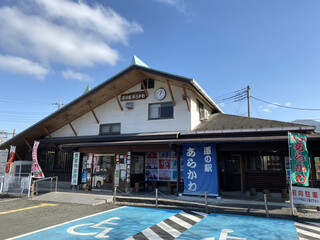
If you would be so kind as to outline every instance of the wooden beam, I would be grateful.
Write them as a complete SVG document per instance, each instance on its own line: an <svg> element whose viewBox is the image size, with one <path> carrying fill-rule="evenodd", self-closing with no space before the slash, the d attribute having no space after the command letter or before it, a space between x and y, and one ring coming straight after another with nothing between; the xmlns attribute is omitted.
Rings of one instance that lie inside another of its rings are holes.
<svg viewBox="0 0 320 240"><path fill-rule="evenodd" d="M148 93L145 85L143 79L141 75L141 72L139 72L139 74L142 86L143 86L145 94L146 94L146 97L148 97Z"/></svg>
<svg viewBox="0 0 320 240"><path fill-rule="evenodd" d="M76 137L77 135L77 133L71 123L68 119L66 116L66 118L68 123L75 135Z"/></svg>
<svg viewBox="0 0 320 240"><path fill-rule="evenodd" d="M22 160L20 156L19 157L18 153L15 153L15 156L20 160Z"/></svg>
<svg viewBox="0 0 320 240"><path fill-rule="evenodd" d="M184 95L188 110L190 113L190 109L189 98L187 95L186 89L184 85L183 87Z"/></svg>
<svg viewBox="0 0 320 240"><path fill-rule="evenodd" d="M51 134L50 134L46 128L45 126L44 128L43 128L46 133L49 137L50 138L52 138Z"/></svg>
<svg viewBox="0 0 320 240"><path fill-rule="evenodd" d="M171 87L170 82L168 79L167 82L169 90L173 104L173 106L176 106L176 104L173 94Z"/></svg>
<svg viewBox="0 0 320 240"><path fill-rule="evenodd" d="M118 96L115 96L116 99L121 110L122 112L123 110L123 108L121 104Z"/></svg>
<svg viewBox="0 0 320 240"><path fill-rule="evenodd" d="M31 151L32 151L32 148L28 141L25 139L23 139L24 141Z"/></svg>
<svg viewBox="0 0 320 240"><path fill-rule="evenodd" d="M116 94L115 87L112 88L115 94L114 95L114 96L116 99L121 110L122 112L123 110L123 108L119 99L118 95Z"/></svg>
<svg viewBox="0 0 320 240"><path fill-rule="evenodd" d="M89 102L88 101L88 105L98 125L99 123L99 118L98 120L97 116L91 106Z"/></svg>

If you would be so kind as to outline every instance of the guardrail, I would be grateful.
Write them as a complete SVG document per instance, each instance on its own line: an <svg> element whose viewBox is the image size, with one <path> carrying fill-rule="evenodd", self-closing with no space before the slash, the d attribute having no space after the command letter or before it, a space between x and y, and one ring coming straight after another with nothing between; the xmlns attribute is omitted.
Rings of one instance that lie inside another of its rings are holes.
<svg viewBox="0 0 320 240"><path fill-rule="evenodd" d="M39 187L38 183L44 181L50 180L51 181L50 190L52 193L53 185L53 179L55 179L55 192L57 192L58 178L59 177L55 176L53 177L49 177L45 178L37 179L33 181L32 180L31 187L31 191L29 192L32 192L28 194L28 197L32 197L34 194L34 192L37 196L38 194Z"/></svg>

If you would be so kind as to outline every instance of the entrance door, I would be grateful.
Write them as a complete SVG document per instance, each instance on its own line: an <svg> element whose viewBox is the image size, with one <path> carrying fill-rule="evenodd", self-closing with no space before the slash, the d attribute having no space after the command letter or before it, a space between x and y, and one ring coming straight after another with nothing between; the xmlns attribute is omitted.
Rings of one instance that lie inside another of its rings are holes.
<svg viewBox="0 0 320 240"><path fill-rule="evenodd" d="M221 157L220 162L220 184L223 190L226 191L240 191L242 190L241 186L242 184L241 169L241 155L230 155L228 154Z"/></svg>
<svg viewBox="0 0 320 240"><path fill-rule="evenodd" d="M94 155L93 168L93 176L92 187L95 188L112 189L113 187L115 164L115 158L114 154L96 154Z"/></svg>

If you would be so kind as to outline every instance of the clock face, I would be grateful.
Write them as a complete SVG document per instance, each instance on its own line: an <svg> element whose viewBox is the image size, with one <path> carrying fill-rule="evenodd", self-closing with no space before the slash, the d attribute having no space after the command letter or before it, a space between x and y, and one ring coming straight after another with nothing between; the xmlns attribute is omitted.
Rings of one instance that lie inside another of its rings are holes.
<svg viewBox="0 0 320 240"><path fill-rule="evenodd" d="M163 100L164 99L166 95L166 91L162 88L160 88L156 90L155 94L155 98L158 100Z"/></svg>

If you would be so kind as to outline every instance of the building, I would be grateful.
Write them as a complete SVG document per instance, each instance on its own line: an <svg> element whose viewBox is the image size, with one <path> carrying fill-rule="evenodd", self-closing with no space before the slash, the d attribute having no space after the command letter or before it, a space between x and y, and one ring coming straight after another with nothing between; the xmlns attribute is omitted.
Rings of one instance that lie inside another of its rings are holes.
<svg viewBox="0 0 320 240"><path fill-rule="evenodd" d="M280 192L287 188L286 177L286 160L288 156L288 131L309 134L308 147L310 153L313 172L312 185L316 185L316 169L314 159L320 155L320 135L316 133L314 126L229 115L224 113L202 88L192 79L163 72L151 68L134 56L130 66L93 89L86 92L78 98L1 145L0 149L5 149L12 145L16 146L16 160L31 160L33 140L41 141L38 153L39 163L46 176L58 176L60 181L64 181L71 185L71 178L78 187L112 189L115 181L121 189L129 191L140 185L144 187L147 182L151 185L170 190L175 186L175 191L187 194L203 194L206 190L211 196L227 192L243 192L269 190L273 192ZM80 163L74 174L72 170L74 154L80 153Z"/></svg>

